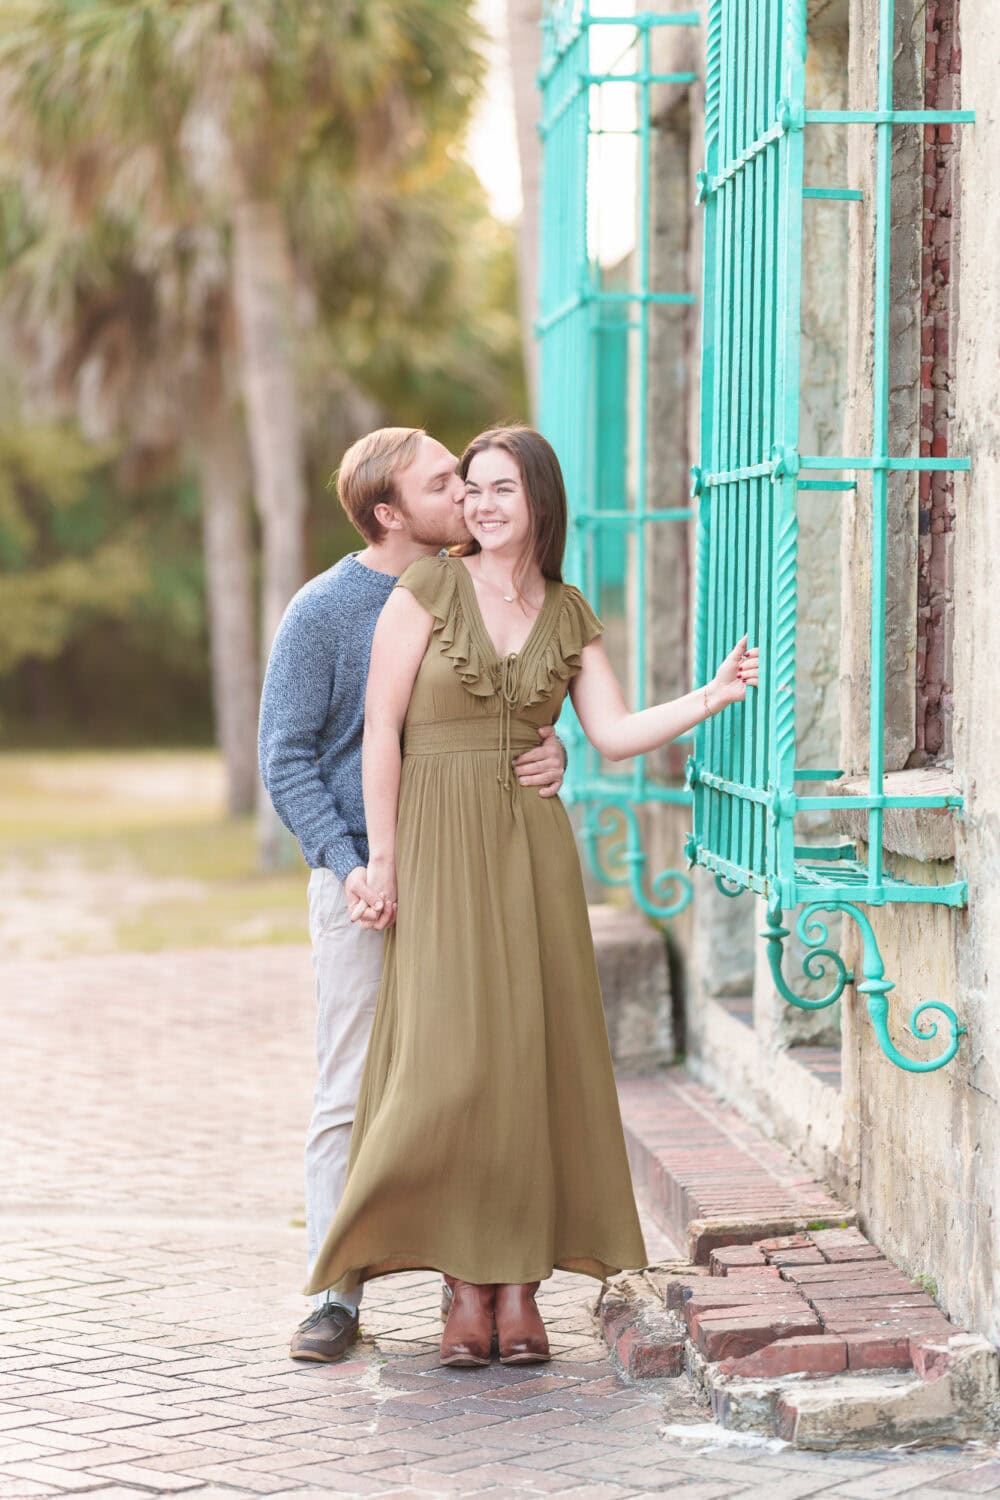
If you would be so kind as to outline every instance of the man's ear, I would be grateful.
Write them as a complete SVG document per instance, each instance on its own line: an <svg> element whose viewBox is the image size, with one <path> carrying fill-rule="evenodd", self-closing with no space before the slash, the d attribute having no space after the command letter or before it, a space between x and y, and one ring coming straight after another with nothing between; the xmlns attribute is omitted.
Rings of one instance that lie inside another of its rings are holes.
<svg viewBox="0 0 1000 1500"><path fill-rule="evenodd" d="M381 502L374 507L373 515L383 529L388 531L402 529L404 523L397 508L386 502Z"/></svg>

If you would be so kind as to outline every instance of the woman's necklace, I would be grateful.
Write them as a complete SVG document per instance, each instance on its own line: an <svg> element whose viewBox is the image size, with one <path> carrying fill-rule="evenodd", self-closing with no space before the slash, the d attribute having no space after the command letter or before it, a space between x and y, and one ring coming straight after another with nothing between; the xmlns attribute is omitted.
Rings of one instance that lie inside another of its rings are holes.
<svg viewBox="0 0 1000 1500"><path fill-rule="evenodd" d="M509 593L503 591L503 587L484 575L481 568L477 569L480 582L484 582L500 594L504 602L510 603L521 602L522 604L531 604L523 596L519 596L516 590ZM529 607L536 608L532 603Z"/></svg>

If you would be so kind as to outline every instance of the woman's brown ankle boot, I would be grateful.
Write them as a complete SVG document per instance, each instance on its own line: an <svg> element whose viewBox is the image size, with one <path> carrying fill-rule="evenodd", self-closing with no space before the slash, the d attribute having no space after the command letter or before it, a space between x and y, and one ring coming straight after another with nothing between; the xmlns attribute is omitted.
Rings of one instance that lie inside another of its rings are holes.
<svg viewBox="0 0 1000 1500"><path fill-rule="evenodd" d="M468 1283L446 1276L445 1280L452 1293L451 1305L441 1340L440 1364L452 1366L489 1366L493 1339L495 1286Z"/></svg>
<svg viewBox="0 0 1000 1500"><path fill-rule="evenodd" d="M504 1364L524 1364L549 1361L550 1355L549 1342L535 1299L539 1282L523 1284L501 1284L496 1287L495 1304L495 1315L499 1344L500 1362Z"/></svg>

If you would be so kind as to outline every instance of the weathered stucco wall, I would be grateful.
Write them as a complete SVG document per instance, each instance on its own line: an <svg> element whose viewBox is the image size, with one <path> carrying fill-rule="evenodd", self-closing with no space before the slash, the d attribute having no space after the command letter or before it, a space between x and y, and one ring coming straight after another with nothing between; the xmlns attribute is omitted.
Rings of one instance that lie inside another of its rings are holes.
<svg viewBox="0 0 1000 1500"><path fill-rule="evenodd" d="M969 919L955 922L957 998L970 1033L964 1065L968 1081L962 1098L963 1140L969 1151L967 1174L978 1205L974 1222L965 1225L961 1254L952 1276L955 1298L967 1298L975 1327L1000 1338L996 1208L1000 1203L1000 1027L995 983L1000 967L1000 714L992 668L1000 652L1000 610L997 606L1000 563L1000 290L995 249L1000 242L1000 102L995 61L1000 53L1000 9L990 0L962 0L963 100L977 109L976 126L964 130L961 151L961 254L955 313L958 331L956 386L957 444L973 460L969 484L959 489L959 520L955 548L956 643L955 648L955 755L957 780L966 797L966 816L959 832L959 869L970 881ZM992 1003L988 985L991 973L995 980Z"/></svg>
<svg viewBox="0 0 1000 1500"><path fill-rule="evenodd" d="M956 364L954 451L972 456L969 479L958 477L955 552L955 779L967 802L957 833L957 872L970 883L970 906L966 914L894 907L874 914L888 977L895 980L894 1011L904 1018L920 1000L941 996L954 1005L969 1030L956 1061L940 1073L922 1077L902 1074L882 1060L865 1019L853 1004L845 1027L845 1094L857 1126L860 1148L858 1206L867 1229L912 1272L932 1277L947 1312L990 1337L1000 1337L996 1210L1000 1197L1000 1019L989 997L989 975L1000 972L1000 823L1000 711L991 683L991 665L1000 650L1000 613L996 604L1000 555L1000 513L996 504L1000 475L1000 286L996 271L996 246L1000 237L1000 197L996 190L1000 137L995 61L1000 51L1000 10L989 0L961 0L962 104L977 109L976 125L963 129L960 151L961 235L952 317ZM919 879L949 879L949 865L895 866Z"/></svg>
<svg viewBox="0 0 1000 1500"><path fill-rule="evenodd" d="M920 292L922 202L922 149L918 127L896 127L893 132L889 435L892 454L916 456L919 450ZM905 767L914 745L917 600L917 479L915 474L897 473L888 476L888 560L886 586L886 770ZM848 324L848 400L844 430L844 453L866 455L872 452L873 381L875 132L872 127L852 126L848 133L848 183L864 192L864 203L851 213L849 253L851 300ZM859 471L856 496L844 496L841 703L841 768L849 774L867 768L870 682L871 478ZM923 0L897 0L894 58L894 100L898 108L921 108L924 43ZM865 0L850 0L849 108L873 109L877 103L878 10Z"/></svg>

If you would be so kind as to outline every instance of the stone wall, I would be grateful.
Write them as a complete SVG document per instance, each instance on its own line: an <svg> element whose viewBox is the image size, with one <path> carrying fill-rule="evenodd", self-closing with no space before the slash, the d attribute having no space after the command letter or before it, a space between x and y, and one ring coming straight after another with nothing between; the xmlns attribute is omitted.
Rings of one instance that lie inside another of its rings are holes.
<svg viewBox="0 0 1000 1500"><path fill-rule="evenodd" d="M1000 1187L1000 1142L996 1128L1000 1074L1000 1023L989 1001L988 974L1000 972L1000 932L996 893L1000 875L1000 792L995 771L1000 751L1000 713L990 685L990 666L1000 645L1000 614L996 607L1000 522L995 499L1000 478L1000 420L998 414L1000 298L995 249L1000 233L1000 198L996 191L1000 146L995 67L1000 40L1000 14L990 0L961 0L962 103L977 109L976 125L962 128L959 169L962 233L949 288L950 341L954 350L954 449L972 457L971 475L954 477L954 779L967 804L956 827L956 862L897 863L900 872L923 881L967 877L971 898L967 913L893 907L873 914L888 977L895 980L894 1009L904 1017L918 1001L937 996L952 1002L969 1030L956 1061L940 1073L923 1077L902 1074L882 1060L863 1014L853 1006L845 1027L845 1097L858 1138L859 1178L857 1204L867 1229L909 1270L931 1277L949 1314L995 1339L1000 1336L995 1213ZM851 15L863 26L864 0L855 0ZM923 41L923 13L914 13L912 25ZM846 670L856 670L861 650L847 655ZM922 160L911 171L922 176Z"/></svg>

